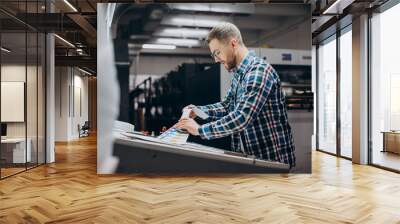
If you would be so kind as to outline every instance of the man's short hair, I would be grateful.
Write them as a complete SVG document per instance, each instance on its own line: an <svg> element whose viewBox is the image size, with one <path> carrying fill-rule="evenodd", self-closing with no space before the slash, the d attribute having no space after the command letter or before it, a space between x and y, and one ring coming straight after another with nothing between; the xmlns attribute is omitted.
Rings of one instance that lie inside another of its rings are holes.
<svg viewBox="0 0 400 224"><path fill-rule="evenodd" d="M227 43L230 39L231 38L235 38L237 39L239 44L243 46L243 42L241 34L239 29L234 24L227 22L222 22L212 28L210 32L208 34L206 40L208 44L214 39L216 39L222 42Z"/></svg>

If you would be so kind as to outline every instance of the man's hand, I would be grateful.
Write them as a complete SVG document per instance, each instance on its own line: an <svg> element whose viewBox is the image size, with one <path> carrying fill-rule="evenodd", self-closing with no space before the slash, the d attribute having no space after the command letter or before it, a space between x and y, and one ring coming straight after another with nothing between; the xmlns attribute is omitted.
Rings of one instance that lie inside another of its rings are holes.
<svg viewBox="0 0 400 224"><path fill-rule="evenodd" d="M198 128L200 127L193 119L189 118L190 119L184 118L182 119L180 119L178 123L173 126L176 128L178 128L186 130L191 134L195 136L197 136L199 135Z"/></svg>
<svg viewBox="0 0 400 224"><path fill-rule="evenodd" d="M193 119L196 118L196 115L191 109L195 107L196 106L191 104L186 106L185 106L182 111L186 109L190 109L190 111L189 118Z"/></svg>

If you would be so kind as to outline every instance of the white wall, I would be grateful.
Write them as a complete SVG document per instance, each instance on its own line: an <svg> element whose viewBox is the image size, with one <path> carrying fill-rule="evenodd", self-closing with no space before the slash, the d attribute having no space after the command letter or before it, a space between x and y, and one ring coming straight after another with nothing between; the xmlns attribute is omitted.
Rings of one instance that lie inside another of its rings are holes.
<svg viewBox="0 0 400 224"><path fill-rule="evenodd" d="M68 100L69 100L68 90L70 81L69 80L68 71L68 67L56 67L55 70L55 141L68 141L68 135L69 129L68 131L69 104Z"/></svg>
<svg viewBox="0 0 400 224"><path fill-rule="evenodd" d="M1 68L1 81L4 82L12 81L15 82L15 81L20 82L25 82L25 65L20 65L16 64L10 65L2 65ZM25 123L23 122L13 122L7 124L7 136L10 137L25 137ZM1 108L1 110L6 110L6 108Z"/></svg>
<svg viewBox="0 0 400 224"><path fill-rule="evenodd" d="M10 65L2 65L1 68L1 81L17 81L26 82L25 77L26 69L25 65L12 64L14 65L8 64ZM7 137L25 137L25 126L26 126L25 122L10 122L12 123L7 123ZM6 108L1 108L2 110L6 110Z"/></svg>
<svg viewBox="0 0 400 224"><path fill-rule="evenodd" d="M55 87L55 122L56 126L55 137L55 141L67 141L79 138L78 128L78 124L83 125L85 121L88 121L88 80L87 76L83 76L84 74L75 68L69 67L56 67ZM81 105L82 112L80 114L79 105Z"/></svg>
<svg viewBox="0 0 400 224"><path fill-rule="evenodd" d="M268 38L262 43L274 48L294 49L309 50L311 49L311 19L301 22L297 26L293 26L291 30L285 30L277 33Z"/></svg>
<svg viewBox="0 0 400 224"><path fill-rule="evenodd" d="M76 112L76 118L78 118L78 121L76 121L82 125L86 122L84 121L88 121L88 112L89 100L88 95L89 97L88 90L88 76L81 76L84 74L82 73L79 75L75 75L75 86L80 87L81 89L81 110L82 110L81 114L77 114ZM74 126L77 126L77 122L76 125Z"/></svg>
<svg viewBox="0 0 400 224"><path fill-rule="evenodd" d="M26 83L25 77L27 72L28 79L30 87L36 85L36 80L32 80L32 76L36 76L36 67L32 66L28 66L16 64L7 64L1 66L1 81L7 82L8 81L13 81L22 82ZM25 137L25 130L26 122L7 122L7 133L8 137ZM37 107L36 102L36 88L27 88L27 105L35 108ZM29 121L28 128L28 138L31 131L29 131L37 128L36 125L31 122L33 121L36 123L37 116L36 113L32 113L33 109L27 109L28 115L27 113L28 123ZM7 108L0 108L3 110L7 110Z"/></svg>
<svg viewBox="0 0 400 224"><path fill-rule="evenodd" d="M24 119L20 122L7 122L7 137L13 138L14 137L20 138L26 135L29 140L32 153L32 157L34 162L38 158L40 163L44 163L44 159L45 141L44 136L45 132L44 127L45 123L44 108L45 91L44 88L44 75L40 66L39 67L28 65L15 63L13 64L3 64L1 67L1 82L23 82L26 86L26 98L22 103L23 105L19 112L23 114L26 112L26 120ZM11 113L15 113L18 111L9 111L13 108L1 107L2 112ZM24 94L24 90L20 90L20 94ZM2 95L2 98L7 98L7 95ZM48 147L48 153L52 152ZM40 154L37 158L36 152ZM52 162L52 160L48 160L48 162ZM26 100L26 108L24 102L25 102Z"/></svg>

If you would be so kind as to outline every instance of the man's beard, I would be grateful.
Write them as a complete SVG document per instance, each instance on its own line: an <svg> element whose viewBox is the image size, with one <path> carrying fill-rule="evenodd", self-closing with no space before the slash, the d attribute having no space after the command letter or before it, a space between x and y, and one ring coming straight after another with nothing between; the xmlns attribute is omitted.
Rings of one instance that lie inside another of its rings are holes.
<svg viewBox="0 0 400 224"><path fill-rule="evenodd" d="M226 62L227 63L228 71L232 71L235 67L236 69L236 57L237 56L233 55L232 59Z"/></svg>

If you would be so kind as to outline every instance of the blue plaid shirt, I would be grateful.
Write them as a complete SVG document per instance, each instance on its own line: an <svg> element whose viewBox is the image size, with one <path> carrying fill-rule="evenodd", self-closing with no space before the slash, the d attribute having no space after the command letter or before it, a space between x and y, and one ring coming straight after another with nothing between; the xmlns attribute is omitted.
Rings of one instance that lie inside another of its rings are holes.
<svg viewBox="0 0 400 224"><path fill-rule="evenodd" d="M244 153L262 159L282 162L294 167L295 163L294 145L291 128L288 121L285 98L281 88L280 80L278 75L271 65L259 58L250 50L239 66L234 69L231 85L226 97L222 102L198 107L210 116L209 120L210 122L200 126L198 130L199 134L202 139L213 139L231 135L232 137L232 151L242 151L241 148L240 138L242 141Z"/></svg>

